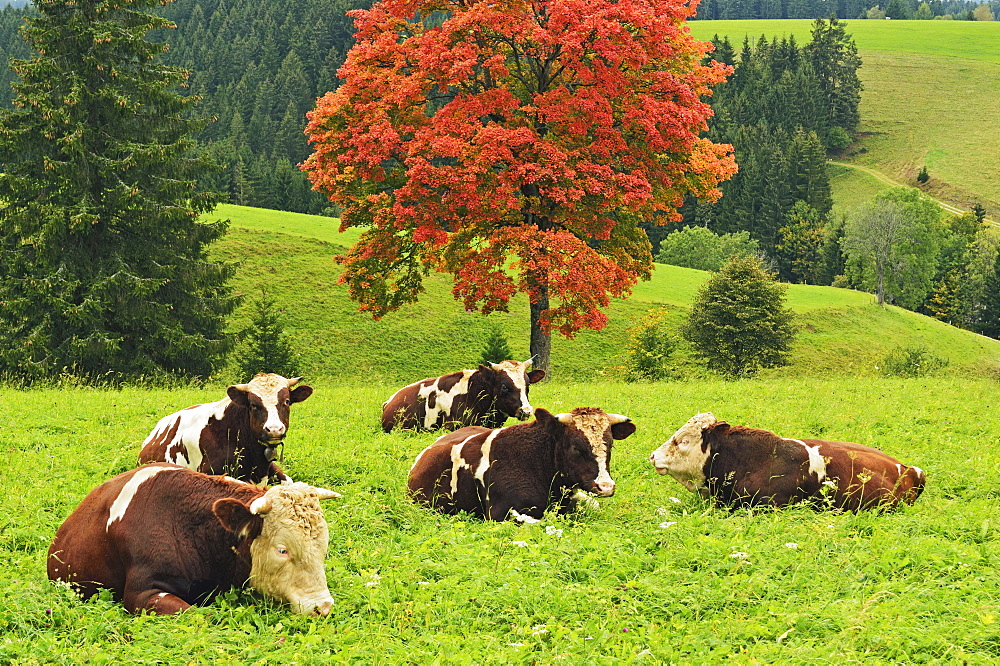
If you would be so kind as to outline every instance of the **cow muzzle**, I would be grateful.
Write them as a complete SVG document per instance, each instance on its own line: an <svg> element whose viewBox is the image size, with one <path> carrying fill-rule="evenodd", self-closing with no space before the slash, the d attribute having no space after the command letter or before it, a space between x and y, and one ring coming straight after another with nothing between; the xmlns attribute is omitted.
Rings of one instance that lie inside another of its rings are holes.
<svg viewBox="0 0 1000 666"><path fill-rule="evenodd" d="M595 481L592 491L595 494L602 497L610 497L615 494L616 486L615 482L610 479L604 479Z"/></svg>

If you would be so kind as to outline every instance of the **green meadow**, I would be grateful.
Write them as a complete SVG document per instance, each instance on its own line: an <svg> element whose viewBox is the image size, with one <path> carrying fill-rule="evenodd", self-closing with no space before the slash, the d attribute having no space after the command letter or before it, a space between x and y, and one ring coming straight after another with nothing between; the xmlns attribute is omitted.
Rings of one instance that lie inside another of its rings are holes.
<svg viewBox="0 0 1000 666"><path fill-rule="evenodd" d="M106 596L85 603L45 578L45 555L55 529L92 487L132 466L141 441L159 417L182 406L221 398L222 386L173 390L106 390L68 386L34 391L0 390L7 417L0 424L0 447L7 454L0 500L0 590L0 664L347 663L399 664L714 663L994 663L1000 656L1000 482L998 384L992 380L947 375L927 379L835 378L676 381L650 384L552 382L538 386L531 396L535 405L558 411L589 404L628 414L639 424L636 435L616 443L611 466L619 491L596 509L523 527L440 515L411 503L404 493L408 467L434 434L384 434L377 428L377 408L393 386L316 380L314 396L294 408L283 463L293 478L341 491L344 499L323 503L331 534L326 574L336 605L328 618L300 617L247 591L235 591L177 617L130 616ZM713 507L649 466L648 455L691 415L700 410L793 436L819 436L872 444L928 473L928 488L914 505L891 514L822 512L807 508L733 512Z"/></svg>
<svg viewBox="0 0 1000 666"><path fill-rule="evenodd" d="M978 201L994 212L1000 208L1000 184L994 176L1000 171L1000 157L993 119L1000 116L1000 23L961 21L896 21L848 20L847 31L854 37L864 64L858 72L864 86L860 108L862 138L846 159L877 170L902 183L912 184L921 167L926 166L931 179L925 189L933 195L966 208ZM800 44L809 41L811 20L770 20L766 21L691 21L691 33L702 39L728 35L737 49L747 35L754 41L761 36L793 36ZM833 185L839 211L848 212L862 199L854 190L866 191L883 187L863 173L836 174Z"/></svg>
<svg viewBox="0 0 1000 666"><path fill-rule="evenodd" d="M232 322L234 331L246 326L251 303L264 291L276 302L299 361L299 372L310 378L325 377L342 381L372 380L404 383L475 363L493 326L505 332L516 357L528 358L528 304L524 295L513 299L509 312L484 316L466 311L452 298L450 278L435 273L425 280L426 291L418 303L375 321L359 312L338 280L340 269L333 258L357 238L355 229L341 236L336 219L226 205L217 213L232 220L230 231L212 250L215 258L237 263L236 288L248 298ZM787 304L796 314L800 333L794 346L792 365L766 373L773 377L878 375L879 360L900 347L932 348L955 371L992 374L1000 359L1000 343L896 307L879 308L870 294L844 289L805 285L788 285ZM658 264L650 281L638 283L630 300L614 300L608 311L610 322L602 332L584 331L571 340L553 336L553 377L568 381L589 381L622 378L629 326L650 311L666 309L669 325L676 331L708 272ZM686 344L678 338L672 372L676 378L706 377L705 371L692 360Z"/></svg>
<svg viewBox="0 0 1000 666"><path fill-rule="evenodd" d="M163 389L83 387L72 381L30 391L0 386L0 451L6 452L0 499L0 590L0 664L349 663L399 664L714 663L993 663L1000 658L1000 458L996 453L1000 438L1000 344L904 310L877 308L869 294L827 287L791 286L787 296L800 328L792 365L747 381L726 382L706 374L679 348L674 380L626 384L619 380L627 327L650 309L665 307L678 322L707 273L658 265L652 281L638 285L632 299L614 303L608 329L554 342L554 380L534 387L532 403L557 412L590 405L631 416L638 433L616 444L611 466L619 491L594 509L525 526L441 515L411 503L404 490L409 466L436 435L380 432L379 406L401 383L473 364L490 326L508 332L516 354L526 356L527 311L523 302L488 318L461 311L442 276L432 276L420 303L376 322L358 313L339 285L333 257L356 237L338 234L336 220L227 206L219 211L233 226L213 254L238 263L237 287L251 297L263 288L278 302L314 396L294 407L282 465L295 479L343 492L344 498L324 504L331 535L326 574L336 605L328 618L301 617L244 589L226 593L207 605L174 617L130 616L107 595L85 602L45 579L45 557L55 529L94 486L134 465L141 442L161 416L193 404L220 399L235 377L221 376L202 387ZM649 453L699 410L783 434L862 442L927 471L928 488L914 505L893 513L836 513L804 508L730 511L713 506L650 467ZM876 367L887 352L900 346L924 346L950 361L937 375L918 379L883 378Z"/></svg>

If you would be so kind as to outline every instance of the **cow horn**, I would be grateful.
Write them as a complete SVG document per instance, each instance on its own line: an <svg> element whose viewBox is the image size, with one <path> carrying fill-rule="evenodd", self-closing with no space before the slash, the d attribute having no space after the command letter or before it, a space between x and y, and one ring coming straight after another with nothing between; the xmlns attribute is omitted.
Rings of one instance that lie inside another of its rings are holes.
<svg viewBox="0 0 1000 666"><path fill-rule="evenodd" d="M272 498L266 495L264 495L254 500L250 505L249 508L250 513L254 515L263 515L271 511L272 507Z"/></svg>
<svg viewBox="0 0 1000 666"><path fill-rule="evenodd" d="M231 386L231 388L234 388L244 393L249 391L249 384L245 383L243 384L236 384Z"/></svg>
<svg viewBox="0 0 1000 666"><path fill-rule="evenodd" d="M613 425L627 422L631 422L631 418L624 415L611 413L606 414L610 421L610 424Z"/></svg>
<svg viewBox="0 0 1000 666"><path fill-rule="evenodd" d="M320 500L339 498L343 497L340 493L328 489L317 487L312 487L312 489L317 495Z"/></svg>
<svg viewBox="0 0 1000 666"><path fill-rule="evenodd" d="M491 362L489 362L490 367L494 370L499 372L502 368L502 364L495 363Z"/></svg>
<svg viewBox="0 0 1000 666"><path fill-rule="evenodd" d="M532 365L537 355L534 355L522 363L525 367Z"/></svg>
<svg viewBox="0 0 1000 666"><path fill-rule="evenodd" d="M292 378L287 380L287 387L290 388L294 386L299 383L302 379L301 375L300 377L298 377Z"/></svg>
<svg viewBox="0 0 1000 666"><path fill-rule="evenodd" d="M573 417L572 413L561 413L556 415L555 414L555 419L560 422L566 425L574 425Z"/></svg>

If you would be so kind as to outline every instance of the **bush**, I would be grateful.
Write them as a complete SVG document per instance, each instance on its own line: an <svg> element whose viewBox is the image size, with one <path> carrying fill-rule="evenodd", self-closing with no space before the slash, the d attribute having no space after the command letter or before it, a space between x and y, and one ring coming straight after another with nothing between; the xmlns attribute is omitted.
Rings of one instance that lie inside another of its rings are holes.
<svg viewBox="0 0 1000 666"><path fill-rule="evenodd" d="M656 381L664 379L670 374L666 365L675 347L675 342L665 324L667 313L665 309L651 311L638 323L629 329L628 354L625 381Z"/></svg>
<svg viewBox="0 0 1000 666"><path fill-rule="evenodd" d="M717 235L706 228L685 226L683 229L671 232L660 242L660 250L655 261L672 265L703 270L718 270L733 256L752 256L759 253L759 243L750 237L749 232L743 231L730 234Z"/></svg>
<svg viewBox="0 0 1000 666"><path fill-rule="evenodd" d="M759 369L786 365L795 333L792 312L784 307L785 286L775 282L756 257L737 256L706 281L699 291L681 333L693 346L696 354L706 360L709 369L731 378L754 375Z"/></svg>
<svg viewBox="0 0 1000 666"><path fill-rule="evenodd" d="M276 309L274 301L267 296L266 292L262 292L262 296L251 304L252 314L251 323L239 333L240 343L236 351L237 355L236 366L241 382L249 381L255 375L262 372L269 372L289 377L295 376L294 367L294 354L289 341L283 330L280 311Z"/></svg>
<svg viewBox="0 0 1000 666"><path fill-rule="evenodd" d="M494 327L487 339L481 355L480 364L500 363L512 358L512 352L507 339L501 331L499 327Z"/></svg>
<svg viewBox="0 0 1000 666"><path fill-rule="evenodd" d="M916 177L916 182L923 184L929 181L929 175L926 166L922 166Z"/></svg>
<svg viewBox="0 0 1000 666"><path fill-rule="evenodd" d="M948 359L936 356L926 348L921 346L901 346L890 352L884 357L878 368L883 376L902 377L923 377L934 373L946 367L949 363Z"/></svg>

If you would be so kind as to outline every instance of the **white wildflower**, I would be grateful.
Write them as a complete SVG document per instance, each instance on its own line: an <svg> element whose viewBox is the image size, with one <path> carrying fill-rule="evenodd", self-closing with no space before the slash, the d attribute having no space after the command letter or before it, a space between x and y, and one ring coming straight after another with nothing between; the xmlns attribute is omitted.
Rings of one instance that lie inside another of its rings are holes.
<svg viewBox="0 0 1000 666"><path fill-rule="evenodd" d="M527 547L529 546L528 542L524 541L512 541L511 543L519 547Z"/></svg>
<svg viewBox="0 0 1000 666"><path fill-rule="evenodd" d="M548 632L546 624L539 624L532 627L532 635L537 636Z"/></svg>
<svg viewBox="0 0 1000 666"><path fill-rule="evenodd" d="M655 513L660 516L667 515L668 511L665 507L661 507L656 509Z"/></svg>
<svg viewBox="0 0 1000 666"><path fill-rule="evenodd" d="M550 525L545 527L546 534L558 537L563 537L563 530Z"/></svg>
<svg viewBox="0 0 1000 666"><path fill-rule="evenodd" d="M798 548L798 544L794 542L787 542L784 544L786 548L792 549L796 549Z"/></svg>
<svg viewBox="0 0 1000 666"><path fill-rule="evenodd" d="M661 522L659 525L660 528L664 528L665 529L677 524L677 522L675 521L668 521L666 522Z"/></svg>
<svg viewBox="0 0 1000 666"><path fill-rule="evenodd" d="M371 587L380 585L381 576L378 574L372 574L372 579L364 584L366 586Z"/></svg>
<svg viewBox="0 0 1000 666"><path fill-rule="evenodd" d="M749 554L745 552L741 552L737 551L730 554L729 557L733 558L737 558L740 559L749 557Z"/></svg>
<svg viewBox="0 0 1000 666"><path fill-rule="evenodd" d="M681 503L681 500L675 497L672 496L668 498L671 502L676 503Z"/></svg>

